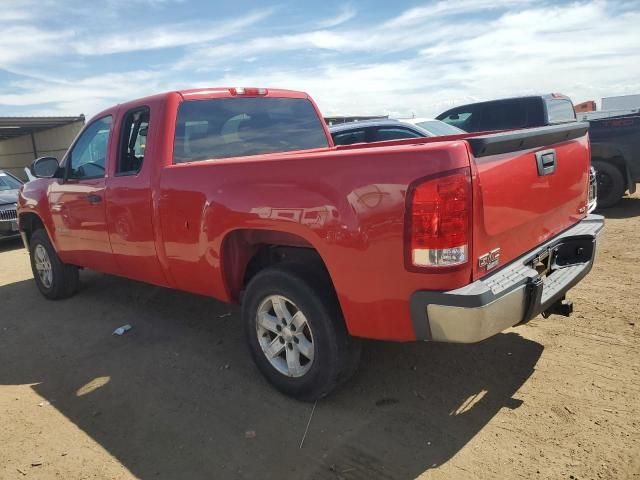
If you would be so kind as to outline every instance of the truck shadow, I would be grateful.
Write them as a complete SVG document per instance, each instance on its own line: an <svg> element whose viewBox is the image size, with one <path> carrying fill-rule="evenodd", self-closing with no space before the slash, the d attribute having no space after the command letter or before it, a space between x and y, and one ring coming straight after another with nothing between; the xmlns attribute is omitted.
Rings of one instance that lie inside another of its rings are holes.
<svg viewBox="0 0 640 480"><path fill-rule="evenodd" d="M275 392L256 371L247 354L237 310L212 300L92 273L82 273L83 289L74 299L51 303L41 298L31 280L0 286L3 310L0 326L7 334L0 336L0 349L5 359L0 366L0 384L34 384L33 389L140 478L188 479L213 478L414 478L429 469L444 463L462 449L503 407L517 408L521 402L512 397L532 373L544 347L513 333L502 334L476 345L402 344L366 342L359 374L341 390L317 404L303 447L299 448L313 405L296 402ZM122 337L112 336L113 329L128 322L133 328Z"/></svg>
<svg viewBox="0 0 640 480"><path fill-rule="evenodd" d="M640 199L637 195L632 197L623 197L620 202L613 207L605 209L597 209L595 213L601 214L607 218L622 219L640 216Z"/></svg>

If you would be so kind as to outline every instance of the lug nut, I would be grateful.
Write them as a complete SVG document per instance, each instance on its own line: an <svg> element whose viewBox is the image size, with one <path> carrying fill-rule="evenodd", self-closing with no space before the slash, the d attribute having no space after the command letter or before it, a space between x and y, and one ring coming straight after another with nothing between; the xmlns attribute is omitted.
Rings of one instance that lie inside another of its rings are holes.
<svg viewBox="0 0 640 480"><path fill-rule="evenodd" d="M294 341L297 345L299 343L299 339L296 337L294 337Z"/></svg>
<svg viewBox="0 0 640 480"><path fill-rule="evenodd" d="M283 343L284 345L285 341L283 337L279 337L279 340L282 345Z"/></svg>
<svg viewBox="0 0 640 480"><path fill-rule="evenodd" d="M279 333L282 329L283 328L279 325L277 325L276 328Z"/></svg>
<svg viewBox="0 0 640 480"><path fill-rule="evenodd" d="M294 349L293 348L292 344L290 343L287 344L287 345L290 350Z"/></svg>

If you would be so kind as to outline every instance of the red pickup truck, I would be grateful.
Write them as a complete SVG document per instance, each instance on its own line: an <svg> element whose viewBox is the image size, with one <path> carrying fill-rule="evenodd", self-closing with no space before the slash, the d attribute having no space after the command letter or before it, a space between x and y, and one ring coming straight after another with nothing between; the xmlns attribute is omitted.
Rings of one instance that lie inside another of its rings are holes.
<svg viewBox="0 0 640 480"><path fill-rule="evenodd" d="M603 218L587 213L589 158L588 124L574 123L493 134L465 134L335 147L316 105L306 93L262 88L218 88L169 92L115 106L95 116L78 136L60 163L50 156L36 160L31 168L37 179L26 184L19 196L19 227L30 256L36 284L44 296L54 300L72 295L79 285L78 269L86 268L240 304L249 349L258 368L276 388L301 400L314 400L327 394L354 372L359 356L359 337L400 341L477 342L543 313L570 314L571 307L564 294L590 271Z"/></svg>

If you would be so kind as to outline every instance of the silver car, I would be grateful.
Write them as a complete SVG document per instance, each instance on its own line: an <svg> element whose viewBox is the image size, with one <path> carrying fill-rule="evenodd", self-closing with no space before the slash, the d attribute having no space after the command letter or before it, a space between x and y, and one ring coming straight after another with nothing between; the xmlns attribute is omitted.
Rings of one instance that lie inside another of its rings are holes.
<svg viewBox="0 0 640 480"><path fill-rule="evenodd" d="M23 183L16 177L6 171L0 170L0 239L9 238L19 236L17 221L17 208L18 192Z"/></svg>
<svg viewBox="0 0 640 480"><path fill-rule="evenodd" d="M402 121L391 119L380 119L376 120L369 120L345 123L331 126L329 129L335 145L348 145L358 143L364 143L413 138L418 138L448 135L457 135L465 132L457 128L436 120L435 125L431 124L426 128L418 124L414 124L409 121Z"/></svg>

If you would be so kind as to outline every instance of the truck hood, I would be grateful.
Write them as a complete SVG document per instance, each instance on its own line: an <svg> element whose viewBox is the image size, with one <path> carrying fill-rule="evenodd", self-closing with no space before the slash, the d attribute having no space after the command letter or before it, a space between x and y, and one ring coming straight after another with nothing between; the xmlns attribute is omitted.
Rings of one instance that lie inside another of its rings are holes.
<svg viewBox="0 0 640 480"><path fill-rule="evenodd" d="M8 204L13 204L17 203L18 199L18 189L13 189L11 190L6 190L0 191L0 206Z"/></svg>

